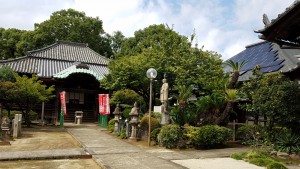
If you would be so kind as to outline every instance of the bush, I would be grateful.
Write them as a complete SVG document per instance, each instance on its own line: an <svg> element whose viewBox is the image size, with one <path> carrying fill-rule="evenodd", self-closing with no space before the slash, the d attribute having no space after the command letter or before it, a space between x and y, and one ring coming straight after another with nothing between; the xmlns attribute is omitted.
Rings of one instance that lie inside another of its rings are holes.
<svg viewBox="0 0 300 169"><path fill-rule="evenodd" d="M146 114L144 117L143 116L140 122L140 129L144 131L148 131L149 118ZM152 117L151 118L151 132L157 128L161 127L160 126L160 123L159 122L156 118Z"/></svg>
<svg viewBox="0 0 300 169"><path fill-rule="evenodd" d="M241 127L240 127L237 132L238 139L239 138L240 138L242 142L242 144L250 145L254 145L255 146L264 144L266 140L265 140L267 137L266 133L263 127L262 126L254 125L246 125Z"/></svg>
<svg viewBox="0 0 300 169"><path fill-rule="evenodd" d="M159 136L160 134L160 138L161 144L167 148L174 148L178 147L178 143L183 139L183 134L182 129L177 125L171 124L162 127Z"/></svg>
<svg viewBox="0 0 300 169"><path fill-rule="evenodd" d="M198 131L200 128L198 127L190 126L186 126L188 127L184 127L184 135L188 141L186 142L189 144L194 145L195 143L196 141L197 143Z"/></svg>
<svg viewBox="0 0 300 169"><path fill-rule="evenodd" d="M110 120L109 120L107 129L111 132L115 131L114 130L115 125L115 121L114 118Z"/></svg>
<svg viewBox="0 0 300 169"><path fill-rule="evenodd" d="M158 136L159 132L160 134L161 128L158 128L154 129L151 133L151 140L156 142L154 143L157 144L159 143Z"/></svg>
<svg viewBox="0 0 300 169"><path fill-rule="evenodd" d="M290 133L286 133L278 136L274 144L275 144L274 147L276 150L288 153L298 153L300 145L300 136L297 136Z"/></svg>
<svg viewBox="0 0 300 169"><path fill-rule="evenodd" d="M31 110L29 113L29 117L30 121L37 120L38 118L38 114L35 112Z"/></svg>
<svg viewBox="0 0 300 169"><path fill-rule="evenodd" d="M279 162L273 162L271 163L266 166L267 168L268 169L287 169L287 168L283 163Z"/></svg>
<svg viewBox="0 0 300 169"><path fill-rule="evenodd" d="M120 138L125 139L126 137L126 129L124 129L126 128L122 129L121 133L119 134Z"/></svg>
<svg viewBox="0 0 300 169"><path fill-rule="evenodd" d="M210 147L224 144L230 137L231 135L231 130L225 127L222 127L214 125L207 125L199 128L195 128L190 130L193 131L189 134L190 136L189 137L191 140L192 144L196 146L197 147L203 146L206 147Z"/></svg>
<svg viewBox="0 0 300 169"><path fill-rule="evenodd" d="M278 136L283 135L286 133L290 133L291 131L292 130L285 128L287 127L283 127L275 126L274 128L273 126L271 130L267 130L268 136L268 142L272 143L276 142Z"/></svg>

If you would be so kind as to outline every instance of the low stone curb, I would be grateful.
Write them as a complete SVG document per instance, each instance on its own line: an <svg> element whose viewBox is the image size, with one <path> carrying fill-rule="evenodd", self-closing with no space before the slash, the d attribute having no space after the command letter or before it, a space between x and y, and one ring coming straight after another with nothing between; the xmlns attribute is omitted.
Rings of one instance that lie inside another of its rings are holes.
<svg viewBox="0 0 300 169"><path fill-rule="evenodd" d="M4 161L23 160L35 160L54 159L87 159L92 158L92 155L88 153L82 149L57 149L53 150L44 150L24 151L16 151L4 152L0 152L0 161Z"/></svg>

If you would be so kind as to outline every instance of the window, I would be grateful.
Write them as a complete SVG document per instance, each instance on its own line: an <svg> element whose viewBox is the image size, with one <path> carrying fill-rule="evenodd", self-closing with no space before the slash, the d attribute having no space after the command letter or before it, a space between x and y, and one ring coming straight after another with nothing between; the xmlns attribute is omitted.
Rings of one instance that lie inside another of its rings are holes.
<svg viewBox="0 0 300 169"><path fill-rule="evenodd" d="M75 104L84 104L84 93L82 92L78 93L80 92L67 92L66 95L66 103Z"/></svg>

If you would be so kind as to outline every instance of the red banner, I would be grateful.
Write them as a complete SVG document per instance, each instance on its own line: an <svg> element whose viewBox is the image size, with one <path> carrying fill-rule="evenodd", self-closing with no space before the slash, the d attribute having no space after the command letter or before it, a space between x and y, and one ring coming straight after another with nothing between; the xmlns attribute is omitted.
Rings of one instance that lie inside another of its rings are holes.
<svg viewBox="0 0 300 169"><path fill-rule="evenodd" d="M110 114L110 108L109 99L109 95L107 94L99 94L99 113L103 115L108 114Z"/></svg>
<svg viewBox="0 0 300 169"><path fill-rule="evenodd" d="M63 112L65 116L67 114L66 107L65 96L66 92L65 91L61 91L63 92L60 92L60 97L61 105L61 109Z"/></svg>

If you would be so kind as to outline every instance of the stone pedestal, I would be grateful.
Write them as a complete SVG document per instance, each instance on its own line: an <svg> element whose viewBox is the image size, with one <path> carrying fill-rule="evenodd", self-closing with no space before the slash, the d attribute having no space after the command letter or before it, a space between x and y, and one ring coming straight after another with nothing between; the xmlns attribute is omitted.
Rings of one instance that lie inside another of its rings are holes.
<svg viewBox="0 0 300 169"><path fill-rule="evenodd" d="M130 122L131 126L131 135L129 139L135 141L137 141L138 137L137 139L137 125L140 123L139 118L140 110L138 105L136 101L134 105L134 106L129 114L131 118Z"/></svg>
<svg viewBox="0 0 300 169"><path fill-rule="evenodd" d="M114 118L115 122L114 132L117 133L121 132L121 125L120 127L121 123L121 114L119 106L119 105L118 103L113 113L114 114Z"/></svg>
<svg viewBox="0 0 300 169"><path fill-rule="evenodd" d="M170 124L170 118L169 114L167 110L167 106L168 104L167 103L163 103L161 106L161 116L162 114L161 121L161 125L166 125Z"/></svg>

